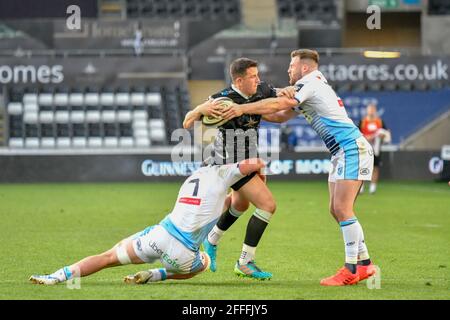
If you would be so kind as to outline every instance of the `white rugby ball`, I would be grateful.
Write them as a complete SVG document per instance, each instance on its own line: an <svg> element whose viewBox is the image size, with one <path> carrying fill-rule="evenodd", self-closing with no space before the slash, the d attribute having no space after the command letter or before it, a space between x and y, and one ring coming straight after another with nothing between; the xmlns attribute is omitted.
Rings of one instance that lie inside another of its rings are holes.
<svg viewBox="0 0 450 320"><path fill-rule="evenodd" d="M202 119L202 123L206 126L214 126L219 127L229 121L221 117L209 116L203 116ZM220 102L220 105L224 107L230 106L234 104L233 100L227 97L221 97L214 99L214 102Z"/></svg>

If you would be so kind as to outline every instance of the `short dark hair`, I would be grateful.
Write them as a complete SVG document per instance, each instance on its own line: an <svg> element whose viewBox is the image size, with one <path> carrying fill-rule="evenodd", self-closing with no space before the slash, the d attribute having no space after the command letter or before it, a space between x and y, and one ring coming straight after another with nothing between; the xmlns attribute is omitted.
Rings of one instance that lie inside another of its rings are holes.
<svg viewBox="0 0 450 320"><path fill-rule="evenodd" d="M299 56L301 60L304 59L309 59L315 61L318 65L319 61L319 54L317 51L308 49L299 49L291 52L291 58L293 58L297 56Z"/></svg>
<svg viewBox="0 0 450 320"><path fill-rule="evenodd" d="M233 81L238 77L243 76L246 74L247 69L252 67L256 67L258 66L258 62L254 60L246 58L238 58L231 63L230 68L230 74Z"/></svg>

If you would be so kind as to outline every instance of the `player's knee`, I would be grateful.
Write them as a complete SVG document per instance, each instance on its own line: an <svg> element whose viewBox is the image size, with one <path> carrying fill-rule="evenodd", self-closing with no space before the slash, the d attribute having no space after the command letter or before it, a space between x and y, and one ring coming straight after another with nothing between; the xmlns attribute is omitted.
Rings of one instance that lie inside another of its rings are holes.
<svg viewBox="0 0 450 320"><path fill-rule="evenodd" d="M249 203L248 201L244 201L238 200L236 201L232 201L231 206L236 210L240 212L245 212L249 207Z"/></svg>
<svg viewBox="0 0 450 320"><path fill-rule="evenodd" d="M263 210L271 213L274 214L276 210L276 204L273 198L268 198L263 204L261 207L258 207Z"/></svg>
<svg viewBox="0 0 450 320"><path fill-rule="evenodd" d="M117 265L118 261L116 252L114 251L116 250L110 250L102 254L103 258L104 259L107 266L112 266Z"/></svg>
<svg viewBox="0 0 450 320"><path fill-rule="evenodd" d="M332 212L332 214L340 220L344 219L352 210L348 209L347 206L343 205L344 204L335 203Z"/></svg>

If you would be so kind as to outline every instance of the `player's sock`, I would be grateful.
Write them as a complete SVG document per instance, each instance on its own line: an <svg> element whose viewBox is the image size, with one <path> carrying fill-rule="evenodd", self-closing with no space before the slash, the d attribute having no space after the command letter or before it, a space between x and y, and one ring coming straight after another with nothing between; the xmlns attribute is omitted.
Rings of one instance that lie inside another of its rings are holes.
<svg viewBox="0 0 450 320"><path fill-rule="evenodd" d="M356 267L358 260L359 237L361 232L361 226L357 223L357 219L358 218L354 217L347 220L340 222L341 229L343 233L344 242L345 246L345 265L352 273L356 273Z"/></svg>
<svg viewBox="0 0 450 320"><path fill-rule="evenodd" d="M148 282L152 282L163 281L167 279L167 272L165 268L161 268L157 269L151 269L148 271L152 274Z"/></svg>
<svg viewBox="0 0 450 320"><path fill-rule="evenodd" d="M54 272L51 276L57 278L59 282L63 282L71 279L72 277L73 279L73 274L68 266L66 266Z"/></svg>
<svg viewBox="0 0 450 320"><path fill-rule="evenodd" d="M367 247L365 243L364 233L362 228L359 222L355 222L360 225L359 245L358 246L358 264L365 265L369 265L371 262Z"/></svg>
<svg viewBox="0 0 450 320"><path fill-rule="evenodd" d="M254 259L256 248L270 220L272 213L265 211L261 209L257 208L252 216L249 221L247 227L245 239L241 255L239 262L241 265L246 264Z"/></svg>
<svg viewBox="0 0 450 320"><path fill-rule="evenodd" d="M255 255L256 249L256 247L254 247L247 245L244 242L240 258L239 259L239 263L240 265L244 265L248 263L253 260Z"/></svg>
<svg viewBox="0 0 450 320"><path fill-rule="evenodd" d="M220 239L223 235L225 231L222 230L217 227L217 225L215 225L208 235L207 239L209 240L207 241L213 245L217 245Z"/></svg>
<svg viewBox="0 0 450 320"><path fill-rule="evenodd" d="M208 240L211 244L216 245L217 245L220 239L223 235L225 231L229 229L234 222L244 213L242 212L237 210L231 206L230 207L230 208L222 214L217 223L213 228L208 235Z"/></svg>
<svg viewBox="0 0 450 320"><path fill-rule="evenodd" d="M357 270L357 264L355 264L345 263L345 267L353 274L356 274Z"/></svg>
<svg viewBox="0 0 450 320"><path fill-rule="evenodd" d="M375 183L370 183L369 193L375 193L377 188L377 184Z"/></svg>

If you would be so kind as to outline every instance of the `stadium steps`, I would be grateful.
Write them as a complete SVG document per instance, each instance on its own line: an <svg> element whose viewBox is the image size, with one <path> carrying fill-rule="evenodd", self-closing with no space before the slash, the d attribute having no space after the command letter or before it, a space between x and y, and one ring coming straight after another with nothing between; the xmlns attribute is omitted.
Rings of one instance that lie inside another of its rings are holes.
<svg viewBox="0 0 450 320"><path fill-rule="evenodd" d="M274 24L277 25L277 7L276 0L247 0L241 2L242 8L242 16L244 25L249 28L256 29L267 28Z"/></svg>
<svg viewBox="0 0 450 320"><path fill-rule="evenodd" d="M418 150L440 150L443 145L447 145L449 142L448 137L450 137L450 110L442 114L409 137L403 142L401 143L400 148L405 150L409 149Z"/></svg>

